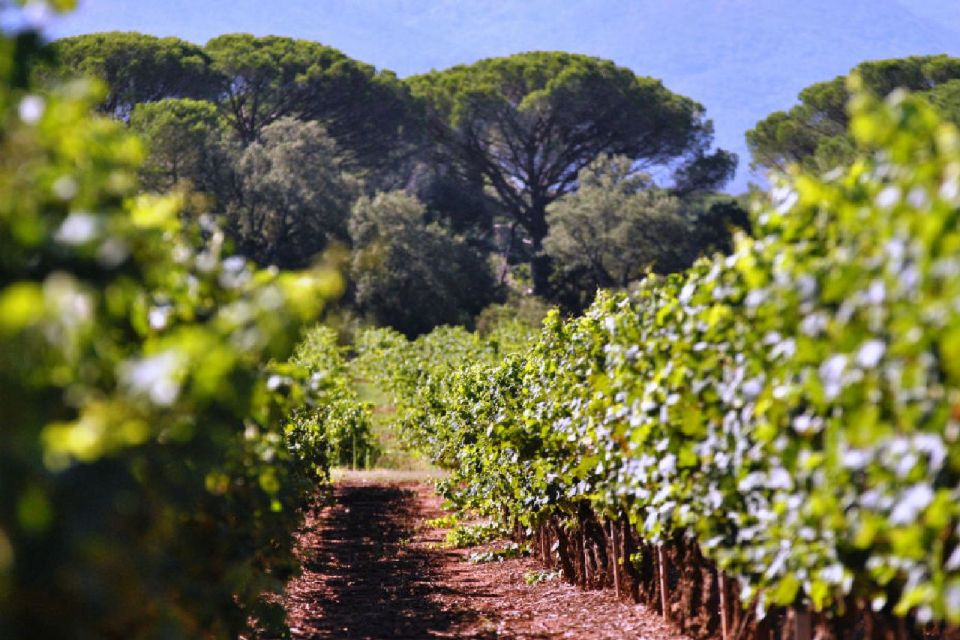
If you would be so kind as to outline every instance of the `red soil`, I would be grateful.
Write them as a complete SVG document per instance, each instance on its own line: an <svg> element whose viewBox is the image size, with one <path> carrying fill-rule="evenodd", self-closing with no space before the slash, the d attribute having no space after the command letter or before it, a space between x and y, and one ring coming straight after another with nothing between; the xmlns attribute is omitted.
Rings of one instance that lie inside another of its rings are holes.
<svg viewBox="0 0 960 640"><path fill-rule="evenodd" d="M329 638L358 639L397 638L504 638L527 639L580 638L634 638L680 640L684 638L652 612L640 606L616 600L609 591L583 592L556 579L530 586L523 576L542 567L530 557L485 564L470 564L466 560L471 551L439 549L445 531L427 527L424 520L442 515L439 499L428 485L416 483L364 482L352 478L336 485L334 504L309 519L299 541L304 574L290 583L286 600L293 638L310 639Z"/></svg>

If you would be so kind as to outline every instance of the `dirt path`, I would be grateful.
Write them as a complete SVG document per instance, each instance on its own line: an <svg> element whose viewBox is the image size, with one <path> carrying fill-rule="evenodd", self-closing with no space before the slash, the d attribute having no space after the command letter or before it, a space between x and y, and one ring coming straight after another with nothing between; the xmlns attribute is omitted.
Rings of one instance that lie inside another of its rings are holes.
<svg viewBox="0 0 960 640"><path fill-rule="evenodd" d="M299 542L305 573L290 585L287 600L292 636L299 639L458 638L484 639L491 638L540 639L565 638L644 638L650 640L684 640L678 633L663 624L657 616L636 605L618 602L607 592L582 592L557 580L527 586L523 576L540 568L533 559L519 559L487 564L471 564L465 561L470 551L437 549L445 532L426 527L424 520L441 515L440 501L428 485L411 482L366 481L352 477L337 484L334 505L310 518Z"/></svg>

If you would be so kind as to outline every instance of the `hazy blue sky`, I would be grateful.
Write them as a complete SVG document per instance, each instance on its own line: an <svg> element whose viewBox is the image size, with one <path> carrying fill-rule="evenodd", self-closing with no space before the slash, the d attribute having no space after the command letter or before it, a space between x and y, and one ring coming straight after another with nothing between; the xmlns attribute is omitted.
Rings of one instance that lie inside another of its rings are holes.
<svg viewBox="0 0 960 640"><path fill-rule="evenodd" d="M641 74L661 78L669 88L699 100L715 123L718 144L741 154L741 168L730 190L741 191L750 178L743 132L768 113L793 105L798 91L809 83L840 75L861 60L929 53L960 54L960 0L269 0L81 0L81 9L49 26L52 36L111 30L133 30L162 35L174 35L199 43L225 32L286 35L315 40L337 47L355 58L407 75L486 57L530 50L570 50L606 57Z"/></svg>

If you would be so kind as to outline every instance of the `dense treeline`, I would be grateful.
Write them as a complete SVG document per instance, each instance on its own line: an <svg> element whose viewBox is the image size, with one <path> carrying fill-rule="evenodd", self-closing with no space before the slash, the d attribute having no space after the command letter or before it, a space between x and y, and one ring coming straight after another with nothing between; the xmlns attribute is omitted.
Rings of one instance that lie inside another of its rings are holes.
<svg viewBox="0 0 960 640"><path fill-rule="evenodd" d="M812 621L819 638L956 637L960 616L960 458L958 350L960 135L921 98L895 93L883 104L861 89L864 81L854 76L849 119L857 157L849 167L826 176L800 172L774 189L773 202L752 215L757 239L739 236L733 255L699 262L683 274L645 279L631 294L602 295L583 316L567 320L552 314L533 346L503 358L456 365L431 356L423 339L416 375L397 369L400 382L416 379L417 397L405 426L407 437L453 474L445 488L455 504L499 519L532 540L543 560L583 587L610 587L656 606L696 636L775 637L788 624L801 637ZM418 348L414 345L382 345L389 354Z"/></svg>
<svg viewBox="0 0 960 640"><path fill-rule="evenodd" d="M111 89L100 108L141 134L151 151L141 171L144 184L159 191L186 185L209 196L205 207L219 215L237 251L263 265L302 269L331 246L349 249L351 285L345 304L368 318L413 336L443 323L471 323L480 309L516 290L533 292L575 311L589 303L598 287L621 286L650 267L662 273L685 268L700 254L729 247L729 225L743 224L745 216L734 200L710 196L732 176L736 157L711 147L713 131L702 106L609 61L563 53L530 53L488 60L403 80L354 60L329 47L310 41L234 34L217 37L202 47L174 39L131 33L105 33L62 39L51 44L46 76L88 75L104 80ZM615 275L593 256L598 246L627 226L640 246L622 257L627 263ZM599 173L607 174L628 204L618 222L594 224L618 211L620 202L599 203L577 193L582 184L597 184ZM648 176L653 172L671 177L661 185Z"/></svg>

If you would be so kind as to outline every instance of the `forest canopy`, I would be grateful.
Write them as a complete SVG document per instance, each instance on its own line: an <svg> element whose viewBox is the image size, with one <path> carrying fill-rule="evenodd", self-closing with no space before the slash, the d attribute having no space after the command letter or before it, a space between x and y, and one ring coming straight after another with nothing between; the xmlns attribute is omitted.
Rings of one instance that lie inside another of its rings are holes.
<svg viewBox="0 0 960 640"><path fill-rule="evenodd" d="M850 163L856 154L856 146L849 130L850 118L847 107L850 97L845 75L811 85L799 92L799 104L788 110L773 112L745 134L755 167L784 172L791 163L811 170L827 171ZM960 124L960 58L937 55L862 62L852 70L863 82L865 90L879 96L886 96L895 90L902 89L917 93L938 108L946 120Z"/></svg>
<svg viewBox="0 0 960 640"><path fill-rule="evenodd" d="M642 77L609 61L583 55L555 52L535 52L485 60L411 78L409 82L415 95L424 98L430 110L428 125L448 163L463 173L484 176L505 215L523 229L530 241L531 264L534 292L543 295L549 294L550 261L542 246L549 229L546 208L559 197L577 190L579 172L602 154L621 154L641 168L672 168L677 188L684 192L719 188L733 175L736 157L721 150L710 153L713 130L701 104L667 90L659 80ZM694 170L710 164L710 170Z"/></svg>
<svg viewBox="0 0 960 640"><path fill-rule="evenodd" d="M78 74L102 80L109 88L99 108L141 134L149 152L140 177L151 190L185 189L206 195L203 207L220 217L236 251L267 267L302 268L332 247L353 252L350 271L357 277L342 304L350 313L415 334L442 323L467 323L486 305L530 292L574 311L589 303L598 287L624 287L649 267L665 272L683 268L700 254L730 245L726 221L709 225L709 198L732 176L737 157L712 145L713 129L702 105L608 60L558 52L535 52L490 59L404 80L314 41L226 33L202 45L134 33L99 33L53 41L45 74L61 78ZM588 165L615 155L626 173L665 176L660 183L650 178L630 184L631 202L648 201L669 209L669 216L621 215L576 196ZM612 277L595 269L584 271L590 250L566 240L597 224L609 226L621 246L626 238L651 237L663 247L660 258L634 260ZM359 211L381 211L385 207L410 211L397 235L364 242L348 230ZM545 244L554 220L560 222L549 250Z"/></svg>

